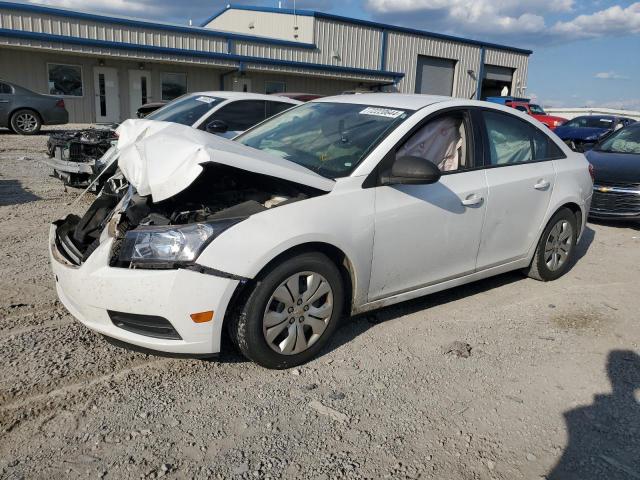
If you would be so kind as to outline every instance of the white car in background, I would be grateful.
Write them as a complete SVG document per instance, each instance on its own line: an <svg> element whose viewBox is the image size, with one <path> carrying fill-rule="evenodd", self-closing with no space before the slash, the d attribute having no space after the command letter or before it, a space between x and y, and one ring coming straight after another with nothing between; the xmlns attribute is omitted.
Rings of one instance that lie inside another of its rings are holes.
<svg viewBox="0 0 640 480"><path fill-rule="evenodd" d="M54 175L64 181L66 185L78 187L91 186L93 190L100 191L104 180L114 173L115 163L119 156L119 151L115 144L118 136L135 137L143 130L149 127L149 121L176 123L199 129L227 138L231 138L266 119L303 102L283 97L240 92L215 91L187 94L172 101L161 108L146 116L144 120L134 119L127 120L117 128L115 133L110 129L97 129L93 128L77 132L60 132L51 134L48 147L49 157L44 162L54 170ZM84 151L85 146L92 155L97 151L105 153L93 158ZM109 135L98 135L106 131Z"/></svg>
<svg viewBox="0 0 640 480"><path fill-rule="evenodd" d="M174 125L142 136L122 149L119 165L130 185L126 195L104 192L82 219L72 215L51 225L50 237L51 260L60 299L76 318L93 330L128 343L159 351L198 354L219 353L224 326L243 355L268 368L286 368L308 361L326 345L343 315L363 312L516 269L525 269L531 277L545 281L557 279L569 269L589 211L593 183L585 156L573 152L539 122L511 108L489 103L421 95L363 94L318 99L282 113L230 141L189 128Z"/></svg>

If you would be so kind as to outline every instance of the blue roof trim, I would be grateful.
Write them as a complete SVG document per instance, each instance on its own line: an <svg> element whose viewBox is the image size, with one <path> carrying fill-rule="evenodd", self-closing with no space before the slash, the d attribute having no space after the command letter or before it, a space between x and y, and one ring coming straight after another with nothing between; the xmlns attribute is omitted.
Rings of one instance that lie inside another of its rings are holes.
<svg viewBox="0 0 640 480"><path fill-rule="evenodd" d="M407 33L416 35L425 36L474 45L481 47L500 49L528 55L533 54L532 50L486 42L427 31L366 20L357 19L328 13L306 10L296 10L284 8L263 7L231 4L226 8L218 12L207 20L207 24L230 9L265 12L271 13L294 14L301 16L309 16L359 25L395 32Z"/></svg>
<svg viewBox="0 0 640 480"><path fill-rule="evenodd" d="M405 73L328 65L249 56L216 52L206 52L194 50L180 49L126 43L47 34L9 29L0 29L0 36L55 42L67 43L71 44L138 51L144 51L163 54L181 55L241 62L246 63L264 64L324 71L359 74L373 76L381 76L399 79L404 77Z"/></svg>
<svg viewBox="0 0 640 480"><path fill-rule="evenodd" d="M191 34L196 34L225 39L230 39L274 45L278 45L308 49L314 49L318 47L314 44L291 41L248 35L217 31L200 27L194 27L162 22L154 22L146 20L129 17L119 16L110 16L76 11L64 8L30 4L20 4L12 2L8 2L0 0L0 8L11 10L23 11L63 16L64 17L111 23L134 27L147 28Z"/></svg>

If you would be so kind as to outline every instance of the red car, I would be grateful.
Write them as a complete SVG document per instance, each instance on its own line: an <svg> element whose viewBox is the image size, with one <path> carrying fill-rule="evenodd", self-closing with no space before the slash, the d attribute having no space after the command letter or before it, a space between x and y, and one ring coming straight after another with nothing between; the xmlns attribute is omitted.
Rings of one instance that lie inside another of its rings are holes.
<svg viewBox="0 0 640 480"><path fill-rule="evenodd" d="M552 130L568 121L567 119L546 114L542 107L536 104L531 104L527 102L519 101L508 101L504 103L506 105L529 114Z"/></svg>

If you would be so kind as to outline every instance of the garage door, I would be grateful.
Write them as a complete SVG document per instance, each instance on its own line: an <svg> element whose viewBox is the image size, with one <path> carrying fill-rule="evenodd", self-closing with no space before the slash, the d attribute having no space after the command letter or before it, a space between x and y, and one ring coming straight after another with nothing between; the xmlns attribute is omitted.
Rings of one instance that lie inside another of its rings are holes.
<svg viewBox="0 0 640 480"><path fill-rule="evenodd" d="M512 83L513 75L514 70L510 68L490 65L485 65L484 75L484 79L498 81L510 84Z"/></svg>
<svg viewBox="0 0 640 480"><path fill-rule="evenodd" d="M455 68L455 61L453 60L434 57L423 56L419 55L417 63L416 82L415 93L451 96L453 92L453 84Z"/></svg>

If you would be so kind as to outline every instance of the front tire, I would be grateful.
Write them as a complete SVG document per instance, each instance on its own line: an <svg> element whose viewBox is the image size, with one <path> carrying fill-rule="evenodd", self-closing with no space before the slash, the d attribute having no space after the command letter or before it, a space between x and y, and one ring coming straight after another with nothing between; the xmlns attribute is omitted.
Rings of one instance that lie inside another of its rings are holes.
<svg viewBox="0 0 640 480"><path fill-rule="evenodd" d="M575 214L567 208L562 208L553 216L545 228L537 246L531 265L527 273L529 277L542 281L553 281L564 275L570 267L574 257L577 240L577 223Z"/></svg>
<svg viewBox="0 0 640 480"><path fill-rule="evenodd" d="M32 110L26 109L22 109L12 113L10 124L13 131L18 134L23 135L33 135L38 133L42 126L42 121L39 114Z"/></svg>
<svg viewBox="0 0 640 480"><path fill-rule="evenodd" d="M269 270L260 277L249 293L239 312L229 319L229 333L237 347L245 357L266 368L279 369L289 368L305 363L315 357L327 343L337 327L343 310L344 298L344 288L342 278L337 267L326 255L316 252L308 252L289 258Z"/></svg>

